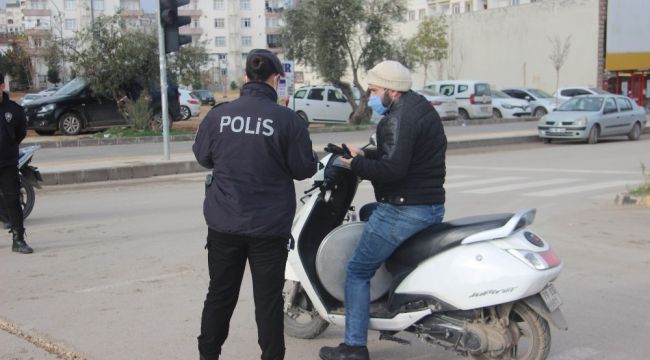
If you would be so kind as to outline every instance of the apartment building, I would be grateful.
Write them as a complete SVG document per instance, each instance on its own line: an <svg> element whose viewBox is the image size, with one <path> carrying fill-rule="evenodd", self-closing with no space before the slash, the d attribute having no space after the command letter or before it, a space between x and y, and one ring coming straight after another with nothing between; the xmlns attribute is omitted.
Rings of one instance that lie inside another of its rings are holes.
<svg viewBox="0 0 650 360"><path fill-rule="evenodd" d="M409 3L407 15L407 21L416 21L427 16L451 15L471 12L526 4L538 2L543 0L412 0L407 3Z"/></svg>

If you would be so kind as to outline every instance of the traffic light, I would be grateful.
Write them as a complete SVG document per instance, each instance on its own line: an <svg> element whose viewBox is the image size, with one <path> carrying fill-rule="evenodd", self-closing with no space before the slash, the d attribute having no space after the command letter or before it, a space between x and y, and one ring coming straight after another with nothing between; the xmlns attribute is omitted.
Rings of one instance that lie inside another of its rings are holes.
<svg viewBox="0 0 650 360"><path fill-rule="evenodd" d="M179 35L179 28L183 26L191 23L191 17L187 16L178 16L178 8L185 5L189 4L190 0L160 0L160 20L164 29L165 47L165 53L169 53L178 51L180 47L185 44L191 43L192 37L188 35Z"/></svg>

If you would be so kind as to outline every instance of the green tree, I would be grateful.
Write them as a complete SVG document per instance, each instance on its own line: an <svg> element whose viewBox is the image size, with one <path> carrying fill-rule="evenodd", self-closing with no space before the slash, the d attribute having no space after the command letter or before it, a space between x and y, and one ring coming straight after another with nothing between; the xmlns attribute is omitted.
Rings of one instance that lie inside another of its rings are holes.
<svg viewBox="0 0 650 360"><path fill-rule="evenodd" d="M61 82L60 74L61 70L61 60L63 57L63 50L58 42L53 39L49 43L46 56L45 61L48 68L47 75L47 81L54 84Z"/></svg>
<svg viewBox="0 0 650 360"><path fill-rule="evenodd" d="M424 20L419 24L417 32L414 36L406 42L405 50L408 58L415 64L422 66L424 70L424 83L426 84L428 77L428 69L432 62L439 62L447 58L448 43L446 39L447 25L446 19L442 16L428 18Z"/></svg>
<svg viewBox="0 0 650 360"><path fill-rule="evenodd" d="M176 82L187 85L192 85L193 88L202 88L203 69L208 63L210 59L204 44L200 43L197 44L193 43L190 45L182 46L179 52L175 54L173 60L168 62L170 68L174 69L174 74L176 77Z"/></svg>
<svg viewBox="0 0 650 360"><path fill-rule="evenodd" d="M123 86L137 81L142 88L147 89L155 85L159 78L158 41L153 30L149 32L127 30L124 22L119 13L110 17L101 16L95 19L95 23L77 33L77 48L72 51L71 58L76 74L88 81L93 91L97 94L119 99L124 95L131 96L131 93L123 94Z"/></svg>
<svg viewBox="0 0 650 360"><path fill-rule="evenodd" d="M353 108L352 121L357 124L370 119L370 112L367 106L368 93L359 81L359 70L369 69L382 60L388 58L397 58L398 52L393 44L392 25L403 17L405 10L405 2L401 0L304 0L296 7L286 13L286 24L282 34L282 44L288 51L288 57L313 68L320 77L341 89ZM361 91L361 98L358 105L354 98L351 84ZM349 71L352 75L352 84L343 80Z"/></svg>
<svg viewBox="0 0 650 360"><path fill-rule="evenodd" d="M3 54L0 60L0 71L10 76L12 83L16 85L19 84L29 86L32 84L32 73L33 75L31 58L21 44L16 42L11 42L8 50Z"/></svg>

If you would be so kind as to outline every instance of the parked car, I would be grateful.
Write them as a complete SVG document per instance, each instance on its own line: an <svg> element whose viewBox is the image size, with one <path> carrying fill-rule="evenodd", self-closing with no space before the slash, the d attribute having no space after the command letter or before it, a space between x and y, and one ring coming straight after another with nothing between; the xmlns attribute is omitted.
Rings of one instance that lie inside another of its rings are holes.
<svg viewBox="0 0 650 360"><path fill-rule="evenodd" d="M443 96L439 94L433 90L429 89L417 89L416 92L424 96L432 105L436 110L440 116L441 120L455 120L458 116L458 105L455 99L447 96Z"/></svg>
<svg viewBox="0 0 650 360"><path fill-rule="evenodd" d="M38 94L42 95L44 97L50 96L57 92L60 87L56 86L54 86L41 91Z"/></svg>
<svg viewBox="0 0 650 360"><path fill-rule="evenodd" d="M426 84L424 88L432 90L442 95L453 98L457 101L459 117L465 120L479 118L490 118L492 115L492 107L491 90L489 84L485 82L469 80L446 80L442 81L437 81Z"/></svg>
<svg viewBox="0 0 650 360"><path fill-rule="evenodd" d="M351 117L353 110L347 99L339 89L331 85L321 85L317 86L308 86L297 89L293 96L289 97L288 106L293 110L308 124L313 122L336 123L347 123Z"/></svg>
<svg viewBox="0 0 650 360"><path fill-rule="evenodd" d="M20 100L20 105L24 107L26 105L39 99L43 97L43 95L36 93L32 94L25 94Z"/></svg>
<svg viewBox="0 0 650 360"><path fill-rule="evenodd" d="M207 105L214 106L216 103L213 93L209 90L199 89L200 90L195 90L191 92L200 100L202 105Z"/></svg>
<svg viewBox="0 0 650 360"><path fill-rule="evenodd" d="M574 97L574 96L585 95L607 95L612 93L593 87L569 87L561 88L557 89L553 96L554 98L558 99L560 104L561 104Z"/></svg>
<svg viewBox="0 0 650 360"><path fill-rule="evenodd" d="M528 101L534 117L541 117L554 111L557 107L557 100L549 94L541 90L532 88L506 88L501 90L501 91L512 97L519 99Z"/></svg>
<svg viewBox="0 0 650 360"><path fill-rule="evenodd" d="M526 116L531 116L531 111L529 101L514 98L501 91L495 90L491 91L493 110L493 118L512 118Z"/></svg>
<svg viewBox="0 0 650 360"><path fill-rule="evenodd" d="M192 91L181 89L179 89L179 98L180 108L181 120L188 120L192 117L197 117L200 115L201 107L201 102Z"/></svg>
<svg viewBox="0 0 650 360"><path fill-rule="evenodd" d="M608 136L626 135L631 140L638 140L646 123L646 111L627 97L612 95L590 95L575 97L562 104L557 111L546 115L539 120L538 127L538 135L546 142L550 142L554 139L584 140L591 144L596 144L601 137Z"/></svg>
<svg viewBox="0 0 650 360"><path fill-rule="evenodd" d="M25 110L28 128L34 129L40 135L51 135L58 130L65 135L74 135L86 130L89 130L128 125L128 121L119 108L116 100L94 94L86 81L80 78L75 78L62 87L55 95L38 99L26 105ZM177 87L169 86L167 92L169 106L170 120L175 121L181 119ZM150 107L154 115L152 121L160 126L162 124L161 99L160 90L152 89L150 93ZM129 88L128 93L139 95L140 91L133 90L139 87L134 85Z"/></svg>

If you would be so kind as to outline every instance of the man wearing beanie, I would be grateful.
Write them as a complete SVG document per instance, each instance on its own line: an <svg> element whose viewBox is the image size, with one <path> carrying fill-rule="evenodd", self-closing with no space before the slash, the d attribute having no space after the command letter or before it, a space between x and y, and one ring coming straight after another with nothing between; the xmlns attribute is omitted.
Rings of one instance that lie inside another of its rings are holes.
<svg viewBox="0 0 650 360"><path fill-rule="evenodd" d="M288 108L277 104L276 88L280 77L284 75L281 62L271 51L256 48L248 54L245 71L247 83L242 86L239 99L214 107L203 120L196 135L193 151L199 164L213 171L206 182L204 206L204 216L208 226L207 245L210 282L203 310L198 345L201 360L218 360L229 331L229 323L237 302L242 279L248 261L253 282L253 296L258 334L258 343L262 351L261 360L283 360L285 355L283 328L284 315L282 294L291 227L296 207L294 181L311 177L317 170L318 159L313 152L312 145L306 125L297 114Z"/></svg>
<svg viewBox="0 0 650 360"><path fill-rule="evenodd" d="M370 297L370 280L381 265L404 240L432 224L442 222L444 214L445 191L443 187L446 172L445 157L447 142L441 120L431 104L422 96L410 90L412 82L409 70L397 61L383 61L369 71L367 77L368 86L371 95L369 103L373 110L383 116L377 127L377 150L363 150L350 146L353 159L344 160L355 174L372 182L378 204L370 217L359 242L347 266L346 272L345 297L346 324L344 342L337 347L323 347L320 351L320 358L324 360L369 360L367 345Z"/></svg>
<svg viewBox="0 0 650 360"><path fill-rule="evenodd" d="M18 167L19 151L19 145L26 135L26 120L24 110L21 106L9 99L9 95L5 91L4 75L0 73L0 192L1 198L0 205L6 213L10 226L13 240L12 251L24 254L33 253L33 249L25 242L25 235L23 211L20 200L20 180Z"/></svg>

